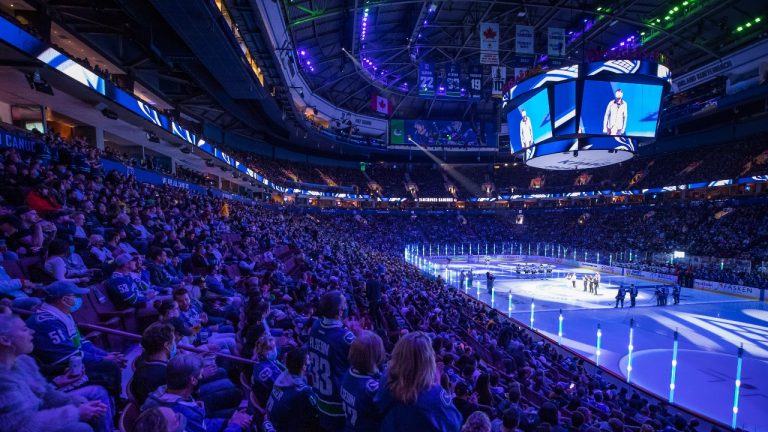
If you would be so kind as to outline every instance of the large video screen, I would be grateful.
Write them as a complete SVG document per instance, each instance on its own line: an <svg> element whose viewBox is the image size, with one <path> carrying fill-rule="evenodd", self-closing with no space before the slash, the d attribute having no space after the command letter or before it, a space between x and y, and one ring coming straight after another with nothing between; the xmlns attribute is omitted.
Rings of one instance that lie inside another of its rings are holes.
<svg viewBox="0 0 768 432"><path fill-rule="evenodd" d="M602 134L616 136L647 137L655 137L663 88L661 85L620 82L585 80L581 109L581 119L580 132L587 134Z"/></svg>
<svg viewBox="0 0 768 432"><path fill-rule="evenodd" d="M496 147L498 142L493 123L487 122L438 121L437 120L390 120L390 146L406 146L418 144L423 147L452 147L456 148L473 147Z"/></svg>
<svg viewBox="0 0 768 432"><path fill-rule="evenodd" d="M507 113L510 141L510 145L513 153L526 149L542 141L552 137L552 129L549 105L549 101L547 89L539 89L535 95Z"/></svg>
<svg viewBox="0 0 768 432"><path fill-rule="evenodd" d="M576 133L576 82L572 81L554 86L554 109L553 113L554 119L554 135L558 136L563 135Z"/></svg>

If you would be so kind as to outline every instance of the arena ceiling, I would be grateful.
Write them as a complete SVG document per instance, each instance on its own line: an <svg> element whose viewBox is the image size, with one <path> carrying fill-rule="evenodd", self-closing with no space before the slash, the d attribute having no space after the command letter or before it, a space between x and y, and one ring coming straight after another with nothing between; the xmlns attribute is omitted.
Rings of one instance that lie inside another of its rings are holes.
<svg viewBox="0 0 768 432"><path fill-rule="evenodd" d="M286 22L306 78L316 93L343 108L362 113L370 113L371 94L383 94L391 99L395 108L392 117L401 118L425 117L450 119L495 116L496 104L489 94L478 100L418 97L416 82L419 62L468 64L479 60L479 26L482 21L500 23L500 63L513 66L515 25L534 26L536 53L547 53L547 27L563 27L572 39L566 45L567 59L580 62L593 50L608 50L633 36L643 40L642 49L648 52L657 51L665 56L674 76L701 64L714 61L742 46L766 35L767 2L744 0L636 0L605 2L565 0L524 1L490 0L455 1L417 0L281 0ZM368 13L365 40L361 37L365 9ZM490 79L486 68L484 88L488 88ZM369 59L377 68L371 76Z"/></svg>

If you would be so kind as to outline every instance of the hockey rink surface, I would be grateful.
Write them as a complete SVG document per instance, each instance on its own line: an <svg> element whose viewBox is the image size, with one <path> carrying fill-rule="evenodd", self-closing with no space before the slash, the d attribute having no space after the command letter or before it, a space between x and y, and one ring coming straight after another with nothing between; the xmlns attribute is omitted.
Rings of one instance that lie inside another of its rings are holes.
<svg viewBox="0 0 768 432"><path fill-rule="evenodd" d="M454 256L449 265L445 258L434 258L433 263L450 285L457 286L459 271L473 269L474 286L463 291L525 324L530 325L532 299L534 303L534 328L557 341L560 310L563 315L562 344L595 361L597 327L599 323L602 334L599 364L625 377L627 372L630 320L634 320L631 382L667 399L669 395L674 331L678 329L679 339L674 402L730 425L732 420L738 348L742 343L744 348L738 417L738 426L750 431L768 431L768 304L719 293L683 288L679 305L672 305L671 286L666 285L670 293L668 306L656 306L655 287L663 283L602 272L598 295L583 291L583 275L596 273L594 269L555 266L550 276L542 275L532 279L519 277L515 272L517 262L492 259L490 263L467 263L466 259ZM631 308L628 293L623 308L614 309L618 286L622 284L628 289L633 282L639 289L636 308ZM493 297L487 293L485 273L490 270L496 277ZM579 276L575 288L564 277L574 271Z"/></svg>

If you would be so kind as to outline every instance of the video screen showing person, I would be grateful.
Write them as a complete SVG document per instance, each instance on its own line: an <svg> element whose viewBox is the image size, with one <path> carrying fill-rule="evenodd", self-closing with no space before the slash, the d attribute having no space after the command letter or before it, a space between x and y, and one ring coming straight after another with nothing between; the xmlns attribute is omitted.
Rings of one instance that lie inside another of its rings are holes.
<svg viewBox="0 0 768 432"><path fill-rule="evenodd" d="M390 125L390 145L410 145L415 144L425 147L448 147L458 148L488 146L497 146L497 141L493 124L488 122L438 121L417 119L419 120L391 120Z"/></svg>
<svg viewBox="0 0 768 432"><path fill-rule="evenodd" d="M584 84L584 90L581 109L581 121L580 132L587 134L601 134L614 136L655 137L663 88L659 85L633 83L587 80Z"/></svg>
<svg viewBox="0 0 768 432"><path fill-rule="evenodd" d="M538 143L552 137L552 129L547 89L541 89L533 96L508 113L507 116L510 140L510 145L513 153L528 149Z"/></svg>

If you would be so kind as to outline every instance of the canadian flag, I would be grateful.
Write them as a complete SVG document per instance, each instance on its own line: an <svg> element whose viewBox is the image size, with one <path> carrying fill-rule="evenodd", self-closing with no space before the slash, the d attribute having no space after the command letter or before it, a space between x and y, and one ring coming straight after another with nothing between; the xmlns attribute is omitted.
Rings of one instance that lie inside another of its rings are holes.
<svg viewBox="0 0 768 432"><path fill-rule="evenodd" d="M371 106L372 111L373 111L387 115L392 115L393 107L391 101L385 97L378 95L374 94L372 97Z"/></svg>

